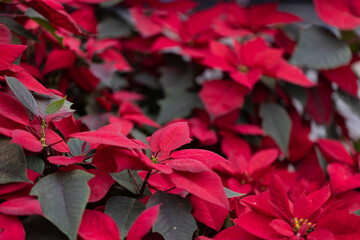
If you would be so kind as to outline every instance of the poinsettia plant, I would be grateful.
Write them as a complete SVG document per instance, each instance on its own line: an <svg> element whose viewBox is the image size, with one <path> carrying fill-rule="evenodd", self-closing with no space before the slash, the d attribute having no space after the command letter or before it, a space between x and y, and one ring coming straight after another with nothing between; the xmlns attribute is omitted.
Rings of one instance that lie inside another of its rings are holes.
<svg viewBox="0 0 360 240"><path fill-rule="evenodd" d="M9 240L37 239L128 240L153 239L177 240L196 239L266 239L339 240L360 238L360 130L360 102L358 90L360 35L360 6L356 0L315 0L308 6L323 22L315 24L291 12L275 3L241 5L233 1L225 1L206 8L193 0L57 0L16 0L0 2L0 187L0 239Z"/></svg>

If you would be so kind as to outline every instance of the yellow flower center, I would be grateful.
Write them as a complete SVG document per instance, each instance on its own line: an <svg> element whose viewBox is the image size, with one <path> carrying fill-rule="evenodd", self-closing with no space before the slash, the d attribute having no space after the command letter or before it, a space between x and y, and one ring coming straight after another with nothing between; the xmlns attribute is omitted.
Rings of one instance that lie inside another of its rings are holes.
<svg viewBox="0 0 360 240"><path fill-rule="evenodd" d="M314 225L306 219L300 218L302 219L295 218L293 219L292 220L292 228L294 233L296 234L300 232L301 235L306 235L311 232L314 231Z"/></svg>

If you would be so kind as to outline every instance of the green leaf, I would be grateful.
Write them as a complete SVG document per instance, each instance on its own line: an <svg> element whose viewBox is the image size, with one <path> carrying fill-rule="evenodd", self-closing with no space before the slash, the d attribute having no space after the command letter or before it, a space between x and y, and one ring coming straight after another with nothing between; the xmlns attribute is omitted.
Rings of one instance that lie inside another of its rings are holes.
<svg viewBox="0 0 360 240"><path fill-rule="evenodd" d="M64 172L59 171L41 178L32 189L30 195L37 195L45 217L54 224L64 233L68 236L70 240L76 240L78 231L84 210L90 194L90 188L87 183L87 182L94 176L86 172L78 169L72 171Z"/></svg>
<svg viewBox="0 0 360 240"><path fill-rule="evenodd" d="M338 38L329 30L325 28L318 26L311 26L311 27L304 29L300 32L299 40L293 54L292 58L290 60L291 63L304 67L321 70L328 69L332 69L336 68L340 66L347 65L350 61L352 57L351 49L345 42Z"/></svg>
<svg viewBox="0 0 360 240"><path fill-rule="evenodd" d="M70 150L70 153L74 156L79 156L89 151L90 147L89 143L86 142L82 140L74 138L70 138L67 144ZM85 142L85 147L83 152L82 147Z"/></svg>
<svg viewBox="0 0 360 240"><path fill-rule="evenodd" d="M36 37L29 31L24 28L22 24L19 23L13 19L8 17L0 16L0 23L2 23L7 26L10 30L18 34L19 35L32 40L36 40Z"/></svg>
<svg viewBox="0 0 360 240"><path fill-rule="evenodd" d="M68 240L68 237L67 237L55 226L49 221L43 217L38 215L31 215L24 219L23 222L26 238L26 240Z"/></svg>
<svg viewBox="0 0 360 240"><path fill-rule="evenodd" d="M236 192L235 192L225 187L224 188L227 198L230 198L242 196L247 195L245 194L240 193Z"/></svg>
<svg viewBox="0 0 360 240"><path fill-rule="evenodd" d="M108 15L99 23L98 27L99 31L98 36L99 39L110 38L117 38L126 37L130 36L131 32L130 26L116 17L109 15Z"/></svg>
<svg viewBox="0 0 360 240"><path fill-rule="evenodd" d="M117 173L110 173L110 174L114 180L122 186L124 187L131 192L135 194L140 194L140 192L137 187L141 188L143 181L137 173L137 172L133 170L127 170L127 169ZM146 188L145 189L144 195L151 195L150 189ZM129 171L132 173L134 177L134 179L132 177ZM135 185L135 183L134 180L135 179L136 183ZM136 185L136 184L138 185L138 187Z"/></svg>
<svg viewBox="0 0 360 240"><path fill-rule="evenodd" d="M45 113L46 115L50 115L55 113L57 112L63 107L67 96L63 97L65 98L62 98L59 100L51 102L47 107Z"/></svg>
<svg viewBox="0 0 360 240"><path fill-rule="evenodd" d="M25 87L23 83L22 83L17 79L13 77L9 77L5 76L7 84L14 93L18 100L30 111L34 114L34 115L39 116L37 105L35 100L33 96L29 90Z"/></svg>
<svg viewBox="0 0 360 240"><path fill-rule="evenodd" d="M169 121L176 118L180 118L188 116L195 107L202 107L201 101L196 93L189 92L185 91L180 91L170 95L163 99L158 101L161 108L157 121L161 124L167 123Z"/></svg>
<svg viewBox="0 0 360 240"><path fill-rule="evenodd" d="M30 182L27 176L27 166L25 156L22 148L20 145L11 143L0 144L0 184L10 183L15 182Z"/></svg>
<svg viewBox="0 0 360 240"><path fill-rule="evenodd" d="M290 118L285 110L280 106L276 104L272 103L266 103L261 105L260 110L260 115L263 119L262 126L265 132L269 134L278 145L282 151L286 154L288 154L288 147L290 138L290 134L292 123Z"/></svg>
<svg viewBox="0 0 360 240"><path fill-rule="evenodd" d="M72 103L68 101L67 100L55 95L51 96L41 94L37 93L34 93L35 98L37 103L39 114L42 118L46 119L47 122L52 121L57 121L62 119L63 118L70 116L75 110L71 109L71 107ZM49 106L50 105L54 102L59 101L59 100L63 100L64 102L61 108L54 113L50 114L50 115L46 113L47 110Z"/></svg>
<svg viewBox="0 0 360 240"><path fill-rule="evenodd" d="M167 240L181 240L192 239L193 234L197 227L196 223L191 213L192 207L190 203L186 200L180 196L159 191L158 191L153 195L151 196L147 204L147 208L160 204L160 209L158 218L156 222L153 227L153 230L162 234L163 237Z"/></svg>
<svg viewBox="0 0 360 240"><path fill-rule="evenodd" d="M110 198L107 202L105 208L105 213L112 217L116 223L120 232L121 238L122 240L126 237L129 230L133 223L136 219L145 209L145 205L138 200L131 198L120 196L116 196Z"/></svg>
<svg viewBox="0 0 360 240"><path fill-rule="evenodd" d="M33 156L28 156L26 157L27 165L28 168L42 175L43 175L44 170L45 168L45 164L43 160L39 157L35 155L31 155Z"/></svg>

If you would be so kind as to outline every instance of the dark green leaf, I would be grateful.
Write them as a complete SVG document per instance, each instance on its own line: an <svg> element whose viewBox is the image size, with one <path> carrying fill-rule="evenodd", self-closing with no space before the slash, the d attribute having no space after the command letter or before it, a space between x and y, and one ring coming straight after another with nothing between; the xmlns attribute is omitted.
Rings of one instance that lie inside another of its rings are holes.
<svg viewBox="0 0 360 240"><path fill-rule="evenodd" d="M89 151L90 147L89 143L86 142L82 140L74 138L70 138L67 144L70 150L70 153L74 156L79 156ZM84 151L82 151L82 147L85 142L85 146Z"/></svg>
<svg viewBox="0 0 360 240"><path fill-rule="evenodd" d="M29 182L26 171L27 167L26 161L22 147L19 145L11 143L6 143L1 145L0 146L0 184L15 182Z"/></svg>
<svg viewBox="0 0 360 240"><path fill-rule="evenodd" d="M243 196L246 195L241 193L235 192L225 187L224 188L227 198L231 198L236 197Z"/></svg>
<svg viewBox="0 0 360 240"><path fill-rule="evenodd" d="M112 217L116 223L120 232L121 238L122 240L126 237L129 230L133 223L136 219L145 209L145 205L138 200L126 197L120 196L116 196L110 198L107 202L105 208L105 213Z"/></svg>
<svg viewBox="0 0 360 240"><path fill-rule="evenodd" d="M19 35L32 40L36 40L35 36L29 31L24 28L23 25L14 20L14 19L2 16L0 16L0 23L2 23L7 26L10 30L18 34Z"/></svg>
<svg viewBox="0 0 360 240"><path fill-rule="evenodd" d="M50 115L55 113L59 111L64 105L67 96L65 96L65 97L55 101L51 102L47 107L45 113L46 115Z"/></svg>
<svg viewBox="0 0 360 240"><path fill-rule="evenodd" d="M163 237L167 240L185 240L192 239L193 234L197 227L196 223L191 213L192 207L190 203L186 200L177 195L167 193L158 191L153 195L151 196L147 204L147 208L160 204L160 210L158 218L156 222L153 227L154 231L161 233Z"/></svg>
<svg viewBox="0 0 360 240"><path fill-rule="evenodd" d="M276 104L272 103L266 103L261 105L260 110L260 115L263 119L262 126L265 132L269 134L278 145L282 151L286 154L288 153L288 147L290 138L290 134L292 123L290 118L284 108Z"/></svg>
<svg viewBox="0 0 360 240"><path fill-rule="evenodd" d="M108 15L98 24L99 30L98 37L99 39L110 38L116 38L127 37L130 35L131 31L130 27L126 23L115 17L110 15Z"/></svg>
<svg viewBox="0 0 360 240"><path fill-rule="evenodd" d="M37 195L45 217L55 225L72 240L76 240L78 230L84 210L90 194L90 188L87 183L87 182L94 176L86 172L78 169L67 172L62 172L60 171L46 176L40 179L31 190L31 195Z"/></svg>
<svg viewBox="0 0 360 240"><path fill-rule="evenodd" d="M321 70L326 69L333 69L345 65L349 63L352 57L351 49L349 47L345 42L339 39L329 30L325 28L318 26L312 26L302 30L300 36L298 43L294 51L294 53L290 61L292 63L304 67Z"/></svg>
<svg viewBox="0 0 360 240"><path fill-rule="evenodd" d="M28 156L26 157L27 165L28 168L42 175L43 175L44 170L45 168L45 164L43 160L39 157L35 156L37 155L31 155L33 156Z"/></svg>
<svg viewBox="0 0 360 240"><path fill-rule="evenodd" d="M161 124L165 123L173 119L178 118L184 117L188 116L195 107L202 107L201 101L196 93L189 92L183 91L179 91L172 94L163 99L158 101L161 108L157 121Z"/></svg>
<svg viewBox="0 0 360 240"><path fill-rule="evenodd" d="M136 171L132 170L124 170L118 173L110 173L110 174L114 180L122 186L124 187L131 192L135 194L140 194L138 187L141 189L141 187L143 183L143 181L137 173ZM144 194L147 195L151 195L151 193L148 188L146 188ZM131 171L131 172L134 177L134 179L133 179L129 171ZM135 183L134 180L135 178L136 183L135 185ZM136 184L139 186L137 187Z"/></svg>
<svg viewBox="0 0 360 240"><path fill-rule="evenodd" d="M37 215L32 215L28 217L23 221L26 236L26 240L68 240L68 237L61 232L58 228L46 219L44 217Z"/></svg>
<svg viewBox="0 0 360 240"><path fill-rule="evenodd" d="M6 81L11 90L12 90L19 101L30 111L31 111L34 115L39 116L37 105L35 100L33 96L29 90L25 87L23 83L22 83L17 79L13 77L7 77L6 75Z"/></svg>

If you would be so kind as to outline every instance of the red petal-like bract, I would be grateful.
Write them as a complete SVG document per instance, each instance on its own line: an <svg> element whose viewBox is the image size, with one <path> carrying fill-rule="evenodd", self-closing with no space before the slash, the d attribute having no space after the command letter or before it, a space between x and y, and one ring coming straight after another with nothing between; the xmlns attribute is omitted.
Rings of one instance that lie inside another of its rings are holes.
<svg viewBox="0 0 360 240"><path fill-rule="evenodd" d="M0 204L0 212L4 214L10 215L21 216L37 214L39 215L43 215L40 203L37 199L29 197L24 197L22 198L17 198L9 200L6 201Z"/></svg>
<svg viewBox="0 0 360 240"><path fill-rule="evenodd" d="M198 197L213 204L226 209L229 209L229 203L222 185L221 180L218 175L213 172L209 170L209 171L198 172L194 173L182 171L175 171L169 175L171 181L177 188L181 188Z"/></svg>
<svg viewBox="0 0 360 240"><path fill-rule="evenodd" d="M115 146L127 148L135 148L144 149L148 147L144 144L141 144L137 143L126 137L117 133L105 131L90 131L86 132L76 133L70 135L69 137L81 139L81 140L89 142L91 144L101 144Z"/></svg>
<svg viewBox="0 0 360 240"><path fill-rule="evenodd" d="M227 228L216 235L213 239L216 240L238 240L239 238L249 240L260 240L259 238L247 232L239 226L234 226Z"/></svg>
<svg viewBox="0 0 360 240"><path fill-rule="evenodd" d="M21 222L17 217L0 214L0 229L2 230L0 233L0 239L5 240L25 240L25 232L23 226Z"/></svg>
<svg viewBox="0 0 360 240"><path fill-rule="evenodd" d="M204 103L207 110L210 114L217 116L226 114L235 109L240 108L243 104L246 93L247 94L248 90L235 82L223 80L215 80L204 83L202 90L200 92L200 97Z"/></svg>
<svg viewBox="0 0 360 240"><path fill-rule="evenodd" d="M33 135L29 132L23 130L17 129L12 131L12 141L10 142L16 143L20 145L25 149L34 152L41 152L43 148L42 145L42 144L39 139L38 139Z"/></svg>
<svg viewBox="0 0 360 240"><path fill-rule="evenodd" d="M24 125L29 125L29 117L28 113L26 109L19 101L7 94L3 92L0 92L0 113L1 115L14 121Z"/></svg>
<svg viewBox="0 0 360 240"><path fill-rule="evenodd" d="M78 233L81 238L85 240L98 240L96 239L109 240L120 239L120 234L117 226L115 222L111 217L104 213L99 211L86 209L84 212Z"/></svg>
<svg viewBox="0 0 360 240"><path fill-rule="evenodd" d="M101 170L97 169L89 169L87 172L95 176L88 181L88 185L89 185L91 190L88 202L95 202L101 200L105 196L112 185L115 181L114 180L110 175L110 174Z"/></svg>
<svg viewBox="0 0 360 240"><path fill-rule="evenodd" d="M32 8L49 20L51 24L52 24L56 27L60 27L65 29L75 34L83 35L83 31L81 30L77 24L73 19L68 13L61 9L62 7L59 3L55 2L55 4L53 0L31 0L26 3ZM57 9L54 8L55 5Z"/></svg>
<svg viewBox="0 0 360 240"><path fill-rule="evenodd" d="M48 161L53 164L60 165L68 166L69 165L78 163L82 163L84 161L85 157L83 156L76 156L72 157L62 156L50 156L49 158L48 156Z"/></svg>
<svg viewBox="0 0 360 240"><path fill-rule="evenodd" d="M53 71L70 67L74 65L76 58L76 56L74 52L70 50L69 50L56 49L49 53L49 54L46 60L45 65L43 70L43 74L47 74Z"/></svg>
<svg viewBox="0 0 360 240"><path fill-rule="evenodd" d="M315 8L318 15L322 20L328 24L339 28L345 30L350 30L355 28L360 25L360 17L352 14L350 7L347 0L314 0Z"/></svg>
<svg viewBox="0 0 360 240"><path fill-rule="evenodd" d="M190 201L194 209L193 215L196 219L217 231L219 231L223 225L224 222L229 213L229 210L223 207L213 204L194 195L193 194Z"/></svg>
<svg viewBox="0 0 360 240"><path fill-rule="evenodd" d="M159 213L160 205L156 205L154 206L149 208L145 210L140 214L132 225L128 232L127 239L128 240L141 240L143 236L147 233L148 233L152 226L156 221Z"/></svg>
<svg viewBox="0 0 360 240"><path fill-rule="evenodd" d="M188 123L184 122L178 122L167 125L163 128L158 130L150 137L146 140L149 142L150 150L155 153L160 152L168 152L176 149L186 144L191 142L192 139L189 136L189 128Z"/></svg>
<svg viewBox="0 0 360 240"><path fill-rule="evenodd" d="M263 150L258 152L254 154L250 160L248 168L249 173L251 176L254 172L268 167L275 161L279 154L279 151L276 149L266 149L268 150Z"/></svg>
<svg viewBox="0 0 360 240"><path fill-rule="evenodd" d="M1 57L0 62L0 71L6 70L10 68L10 67L16 59L20 57L21 55L25 50L27 46L25 45L5 44L0 44L0 53Z"/></svg>
<svg viewBox="0 0 360 240"><path fill-rule="evenodd" d="M350 165L354 165L354 161L350 155L346 150L343 144L342 143L336 140L328 139L319 139L318 141L318 145L320 150L324 156L328 161L335 161L345 163Z"/></svg>

